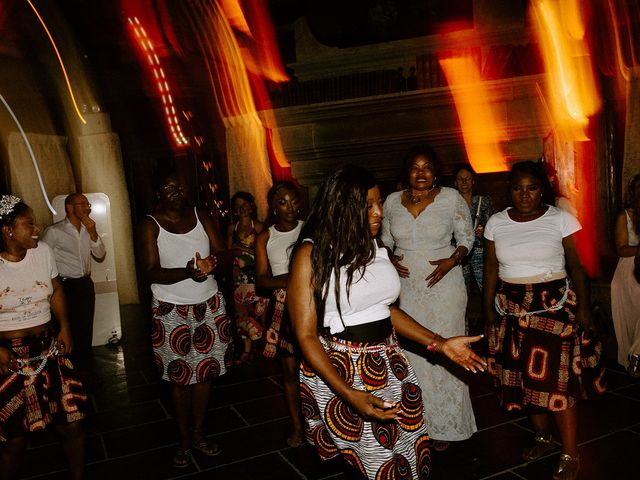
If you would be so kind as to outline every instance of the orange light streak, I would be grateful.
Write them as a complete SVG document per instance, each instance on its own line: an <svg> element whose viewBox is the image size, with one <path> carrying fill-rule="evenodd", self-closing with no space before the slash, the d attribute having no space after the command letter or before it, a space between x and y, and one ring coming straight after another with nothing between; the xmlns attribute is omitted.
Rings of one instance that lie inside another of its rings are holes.
<svg viewBox="0 0 640 480"><path fill-rule="evenodd" d="M461 127L466 150L469 161L477 173L499 172L508 170L508 166L499 143L509 139L504 129L499 127L490 102L488 96L486 88L481 79L478 67L470 54L444 58L440 58L439 61L451 90Z"/></svg>
<svg viewBox="0 0 640 480"><path fill-rule="evenodd" d="M584 37L585 29L583 22L583 15L580 9L580 1L559 2L555 0L534 0L531 5L537 24L537 35L540 41L545 69L547 73L547 84L549 95L549 103L556 129L562 129L571 140L580 141L588 141L587 130L590 117L600 109L601 104L591 62L588 45Z"/></svg>
<svg viewBox="0 0 640 480"><path fill-rule="evenodd" d="M183 132L174 107L173 106L174 101L163 69L152 43L137 17L132 18L128 17L128 22L138 43L142 49L152 70L153 77L160 96L166 121L175 143L179 147L186 147L189 143Z"/></svg>
<svg viewBox="0 0 640 480"><path fill-rule="evenodd" d="M57 57L63 73L70 96L72 103L77 115L84 124L87 124L87 122L80 111L76 101L70 81L63 61L61 55L53 38L51 34L44 21L35 7L31 1L27 0L27 2L30 6L39 20L43 27L53 47Z"/></svg>

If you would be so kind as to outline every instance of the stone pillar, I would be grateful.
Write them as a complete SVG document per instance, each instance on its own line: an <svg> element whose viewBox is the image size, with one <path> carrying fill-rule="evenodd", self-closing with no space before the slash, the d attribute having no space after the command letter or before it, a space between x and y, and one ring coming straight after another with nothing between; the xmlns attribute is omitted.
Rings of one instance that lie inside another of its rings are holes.
<svg viewBox="0 0 640 480"><path fill-rule="evenodd" d="M134 255L130 202L125 180L119 136L112 132L108 113L89 113L84 115L88 123L81 126L77 136L70 144L78 189L84 192L103 192L109 197L111 206L111 218L119 299L121 304L138 303L138 295Z"/></svg>

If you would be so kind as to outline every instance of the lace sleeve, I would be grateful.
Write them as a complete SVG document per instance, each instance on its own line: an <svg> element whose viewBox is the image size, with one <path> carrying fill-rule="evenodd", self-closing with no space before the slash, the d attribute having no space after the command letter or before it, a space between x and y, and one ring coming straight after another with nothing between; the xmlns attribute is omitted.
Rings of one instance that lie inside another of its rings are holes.
<svg viewBox="0 0 640 480"><path fill-rule="evenodd" d="M454 210L453 223L454 237L457 245L466 247L470 251L473 245L475 236L473 230L470 211L466 202L460 194L455 190L454 197Z"/></svg>
<svg viewBox="0 0 640 480"><path fill-rule="evenodd" d="M385 202L383 206L383 210L384 214L382 224L382 229L380 238L384 246L390 248L392 252L394 249L394 242L392 234L391 235L390 221L389 219L392 214L391 209L391 202L389 197Z"/></svg>

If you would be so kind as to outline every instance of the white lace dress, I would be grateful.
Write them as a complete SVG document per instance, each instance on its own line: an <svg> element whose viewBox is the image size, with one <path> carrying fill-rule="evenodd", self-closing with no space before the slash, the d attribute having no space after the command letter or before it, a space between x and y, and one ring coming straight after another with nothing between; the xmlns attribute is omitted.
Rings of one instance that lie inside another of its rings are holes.
<svg viewBox="0 0 640 480"><path fill-rule="evenodd" d="M469 208L460 194L454 189L442 187L434 201L415 218L401 203L402 192L396 192L389 195L384 205L384 217L382 229L382 241L398 255L404 255L402 262L410 271L410 278L401 278L400 307L417 321L431 330L445 337L465 335L465 313L467 301L467 294L461 267L457 266L448 272L435 286L428 288L425 279L435 268L429 261L450 257L455 248L450 241L454 235L457 245L472 248L474 237ZM424 356L407 351L409 359L421 383L428 431L433 439L447 441L457 441L467 439L477 430L467 384L452 374L445 366L429 362ZM422 347L419 351L427 353Z"/></svg>

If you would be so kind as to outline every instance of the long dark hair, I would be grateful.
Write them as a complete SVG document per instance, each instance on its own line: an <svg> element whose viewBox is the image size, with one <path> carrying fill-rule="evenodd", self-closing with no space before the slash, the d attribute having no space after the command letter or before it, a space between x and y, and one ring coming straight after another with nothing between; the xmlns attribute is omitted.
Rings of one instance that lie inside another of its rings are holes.
<svg viewBox="0 0 640 480"><path fill-rule="evenodd" d="M536 179L541 183L542 195L542 204L555 205L554 192L553 188L546 173L544 165L540 162L530 161L523 161L513 164L507 178L509 186L513 183L518 176L530 176ZM511 196L509 193L508 197L511 202Z"/></svg>
<svg viewBox="0 0 640 480"><path fill-rule="evenodd" d="M311 207L309 216L299 236L298 245L306 239L311 239L314 244L311 257L314 273L314 297L319 317L323 317L326 300L329 293L329 284L332 274L335 281L334 291L339 314L341 318L340 299L340 267L346 267L346 289L348 298L352 282L355 274L363 275L366 266L375 256L376 249L369 228L367 204L368 190L377 185L376 179L365 169L354 165L346 165L328 177L322 185Z"/></svg>
<svg viewBox="0 0 640 480"><path fill-rule="evenodd" d="M14 226L17 218L25 214L31 210L29 206L22 201L18 201L13 207L10 211L0 216L0 229L5 226ZM0 231L0 251L5 251L5 246L3 238ZM6 195L0 195L1 200Z"/></svg>
<svg viewBox="0 0 640 480"><path fill-rule="evenodd" d="M640 174L635 174L630 180L627 187L625 208L632 209L632 218L634 229L636 234L640 235L640 198L636 196L635 191L636 186L640 180Z"/></svg>

